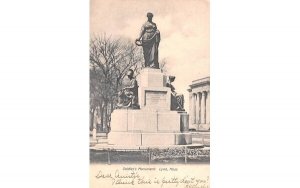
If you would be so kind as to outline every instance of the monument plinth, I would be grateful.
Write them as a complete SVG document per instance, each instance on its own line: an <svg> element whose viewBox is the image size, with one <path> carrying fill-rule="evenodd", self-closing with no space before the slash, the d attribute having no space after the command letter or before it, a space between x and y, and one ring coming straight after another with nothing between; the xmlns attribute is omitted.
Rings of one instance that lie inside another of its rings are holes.
<svg viewBox="0 0 300 188"><path fill-rule="evenodd" d="M115 145L139 146L168 145L180 145L191 144L192 140L192 136L188 131L188 114L184 111L171 111L171 89L166 86L167 76L162 73L160 69L145 68L141 71L138 83L139 83L139 99L140 109L134 109L126 108L114 110L111 116L111 131L108 135L108 143Z"/></svg>

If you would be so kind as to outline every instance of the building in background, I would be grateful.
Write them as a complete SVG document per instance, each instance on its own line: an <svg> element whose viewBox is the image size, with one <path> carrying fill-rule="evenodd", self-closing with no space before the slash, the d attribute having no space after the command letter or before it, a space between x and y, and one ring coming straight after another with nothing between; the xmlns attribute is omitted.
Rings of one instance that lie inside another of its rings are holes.
<svg viewBox="0 0 300 188"><path fill-rule="evenodd" d="M199 131L209 131L210 129L210 77L206 77L192 81L192 85L189 85L190 88L188 89L189 93L189 113L190 117L189 120L189 124L190 130Z"/></svg>

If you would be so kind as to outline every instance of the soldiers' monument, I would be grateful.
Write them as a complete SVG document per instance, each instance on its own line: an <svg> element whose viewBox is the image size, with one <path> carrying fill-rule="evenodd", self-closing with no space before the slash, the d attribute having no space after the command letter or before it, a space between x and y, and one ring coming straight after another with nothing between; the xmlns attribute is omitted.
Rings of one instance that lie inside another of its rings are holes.
<svg viewBox="0 0 300 188"><path fill-rule="evenodd" d="M184 104L183 96L176 93L175 88L171 83L175 80L175 76L170 76L164 75L159 67L158 56L158 50L160 39L160 34L155 23L152 22L153 14L147 13L148 21L142 26L141 33L135 42L137 46L142 46L143 49L145 68L141 69L139 81L134 78L134 72L130 69L124 82L122 90L118 94L119 98L117 108L113 112L111 118L111 131L108 135L108 145L143 146L178 145L192 144L192 137L190 132L189 134L188 115L184 109Z"/></svg>

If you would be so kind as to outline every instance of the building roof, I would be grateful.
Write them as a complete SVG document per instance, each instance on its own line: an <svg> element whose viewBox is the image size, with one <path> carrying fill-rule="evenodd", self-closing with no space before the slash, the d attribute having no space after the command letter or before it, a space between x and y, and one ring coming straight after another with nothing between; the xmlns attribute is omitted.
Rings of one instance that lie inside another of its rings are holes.
<svg viewBox="0 0 300 188"><path fill-rule="evenodd" d="M206 85L210 85L210 78L209 76L207 77L202 78L194 80L193 80L191 85L189 85L190 88L188 90L189 92L194 88L200 87Z"/></svg>

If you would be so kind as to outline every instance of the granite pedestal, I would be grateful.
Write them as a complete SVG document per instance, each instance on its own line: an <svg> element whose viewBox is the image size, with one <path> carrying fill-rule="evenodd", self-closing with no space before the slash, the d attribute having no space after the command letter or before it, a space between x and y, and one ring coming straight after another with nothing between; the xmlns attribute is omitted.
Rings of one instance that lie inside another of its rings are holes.
<svg viewBox="0 0 300 188"><path fill-rule="evenodd" d="M183 145L192 143L192 135L187 131L189 130L188 123L188 114L184 111L179 112L177 111L171 111L171 92L170 88L166 87L166 76L158 69L144 68L141 72L138 80L139 88L139 102L141 109L118 109L114 110L111 116L111 131L108 135L108 143L115 145L149 146L154 145Z"/></svg>

